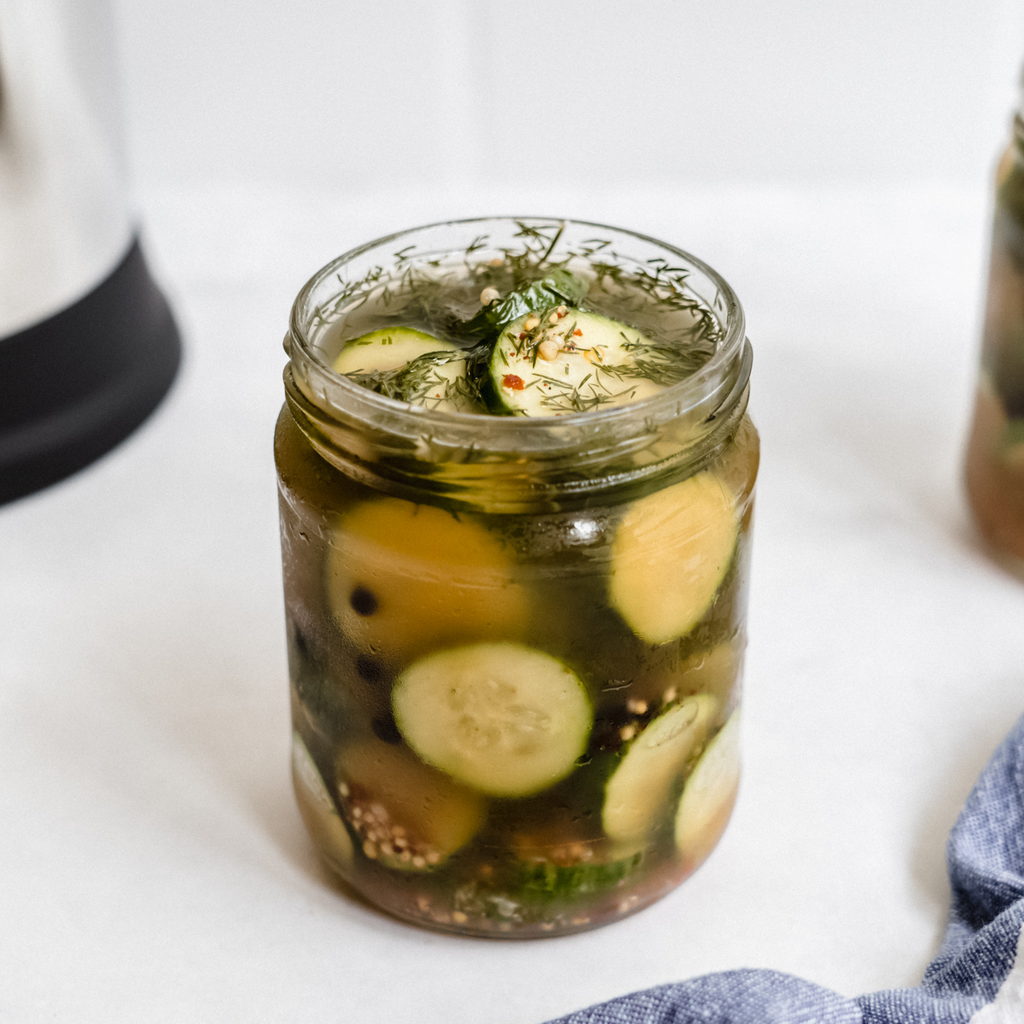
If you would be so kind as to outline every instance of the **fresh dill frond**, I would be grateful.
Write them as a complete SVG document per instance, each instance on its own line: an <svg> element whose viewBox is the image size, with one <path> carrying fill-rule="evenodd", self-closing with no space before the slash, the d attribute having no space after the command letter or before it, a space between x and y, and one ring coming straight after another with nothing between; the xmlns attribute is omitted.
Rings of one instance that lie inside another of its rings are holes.
<svg viewBox="0 0 1024 1024"><path fill-rule="evenodd" d="M344 375L356 383L386 397L412 404L438 405L447 400L467 409L482 405L480 374L468 372L473 361L466 352L447 350L423 353L397 369L349 372ZM439 368L456 361L466 363L465 370L453 378L441 373Z"/></svg>
<svg viewBox="0 0 1024 1024"><path fill-rule="evenodd" d="M624 399L634 380L647 379L665 387L685 380L706 363L722 341L721 294L707 306L689 284L691 270L659 256L641 262L617 252L611 239L597 237L566 243L566 221L516 221L512 243L497 246L488 234L478 234L459 254L422 251L410 244L394 253L392 267L371 266L357 279L346 281L339 275L337 292L313 312L313 324L319 330L332 328L332 336L341 340L387 326L405 326L424 331L457 346L459 350L425 354L396 370L348 374L358 383L390 398L421 404L452 402L461 407L483 408L490 360L496 344L500 344L500 362L509 367L511 356L529 359L534 372L539 368L538 353L549 314L559 306L615 318L639 332L634 342L624 333L622 348L629 353L629 361L607 366L598 352L593 371L574 387L552 375L541 379L545 407L557 411L584 411ZM538 317L539 325L513 334L506 329L528 313ZM452 359L466 359L466 372L452 378L439 371ZM500 296L482 307L480 297L483 288L495 288ZM576 320L563 335L571 340Z"/></svg>

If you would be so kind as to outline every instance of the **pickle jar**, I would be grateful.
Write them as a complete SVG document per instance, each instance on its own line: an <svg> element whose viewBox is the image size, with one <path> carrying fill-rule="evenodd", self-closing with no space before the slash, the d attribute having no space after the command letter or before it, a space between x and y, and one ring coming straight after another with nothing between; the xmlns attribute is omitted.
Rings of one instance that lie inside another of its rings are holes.
<svg viewBox="0 0 1024 1024"><path fill-rule="evenodd" d="M987 294L984 316L981 365L974 413L966 459L966 482L969 501L978 528L993 554L1011 570L1024 578L1024 103L1013 120L1013 136L997 167L996 195Z"/></svg>
<svg viewBox="0 0 1024 1024"><path fill-rule="evenodd" d="M673 247L627 231L571 221L486 219L416 228L354 249L320 270L297 295L286 340L285 401L276 430L293 733L293 777L300 813L326 865L367 900L395 916L430 928L478 936L531 937L581 932L638 911L672 890L702 863L725 830L738 788L740 688L758 435L746 412L751 361L741 306L730 286L705 263ZM587 288L585 308L655 339L677 360L653 385L636 388L636 398L611 405L581 386L548 415L500 415L396 398L385 374L339 372L355 339L426 333L452 348L491 296L551 273L570 273Z"/></svg>

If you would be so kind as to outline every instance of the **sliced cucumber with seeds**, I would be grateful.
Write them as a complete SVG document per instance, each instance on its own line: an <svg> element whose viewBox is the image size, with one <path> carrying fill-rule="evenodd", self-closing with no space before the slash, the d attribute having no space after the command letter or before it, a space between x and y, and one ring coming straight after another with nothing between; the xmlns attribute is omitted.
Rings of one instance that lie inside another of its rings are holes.
<svg viewBox="0 0 1024 1024"><path fill-rule="evenodd" d="M704 615L712 603L731 562L736 545L739 525L733 497L712 472L705 471L635 502L624 515L613 542L609 590L610 601L637 635L651 644L660 644L686 635Z"/></svg>
<svg viewBox="0 0 1024 1024"><path fill-rule="evenodd" d="M413 328L399 326L376 330L347 342L334 361L333 368L338 373L345 374L397 370L426 353L451 352L461 352L455 345Z"/></svg>
<svg viewBox="0 0 1024 1024"><path fill-rule="evenodd" d="M337 760L337 785L343 811L361 841L363 855L390 868L413 871L427 871L439 866L474 837L484 821L484 801L479 795L413 757L407 750L370 741L342 747Z"/></svg>
<svg viewBox="0 0 1024 1024"><path fill-rule="evenodd" d="M617 859L580 860L568 863L551 860L524 861L520 866L519 878L513 894L518 898L525 901L568 901L612 889L637 872L644 862L645 854L639 851Z"/></svg>
<svg viewBox="0 0 1024 1024"><path fill-rule="evenodd" d="M650 722L629 747L621 763L608 781L602 813L602 825L609 838L621 842L640 840L656 831L671 813L669 803L688 763L704 742L708 726L716 711L717 701L706 695L697 695L669 708Z"/></svg>
<svg viewBox="0 0 1024 1024"><path fill-rule="evenodd" d="M317 767L299 734L294 732L292 746L292 775L297 804L305 825L325 858L343 870L349 868L353 862L354 848L352 840Z"/></svg>
<svg viewBox="0 0 1024 1024"><path fill-rule="evenodd" d="M513 557L494 534L468 516L458 517L437 507L388 496L360 503L348 511L335 525L325 566L325 586L337 624L364 652L392 661L416 657L426 650L457 645L476 638L510 639L525 628L530 611L525 590L513 580Z"/></svg>
<svg viewBox="0 0 1024 1024"><path fill-rule="evenodd" d="M721 642L712 649L698 652L690 656L667 680L666 692L685 696L697 693L705 693L717 699L718 703L717 713L719 724L727 718L738 701L738 682L742 665L742 646L737 640Z"/></svg>
<svg viewBox="0 0 1024 1024"><path fill-rule="evenodd" d="M424 760L479 791L496 796L517 797L540 792L570 774L586 748L592 722L590 699L581 681L566 665L540 651L515 643L486 643L436 652L411 665L396 682L392 698L395 720L405 740Z"/></svg>
<svg viewBox="0 0 1024 1024"><path fill-rule="evenodd" d="M564 306L523 315L503 330L495 346L490 363L491 388L505 411L524 416L555 416L634 401L662 391L664 386L647 374L656 374L658 360L641 364L638 357L653 350L650 341L642 333L618 321Z"/></svg>
<svg viewBox="0 0 1024 1024"><path fill-rule="evenodd" d="M452 411L479 411L479 406L466 382L467 361L464 351L453 344L412 328L399 326L374 331L348 342L334 361L333 369L388 397L433 409Z"/></svg>
<svg viewBox="0 0 1024 1024"><path fill-rule="evenodd" d="M735 711L728 721L709 744L687 780L677 811L675 823L676 845L688 870L693 870L703 862L717 843L726 827L736 799L740 775L739 714Z"/></svg>
<svg viewBox="0 0 1024 1024"><path fill-rule="evenodd" d="M555 819L518 831L512 835L509 845L517 863L517 879L510 884L514 897L525 900L550 901L568 900L614 887L640 867L646 857L642 844L625 844L610 842L602 837L594 837L588 815L567 809Z"/></svg>

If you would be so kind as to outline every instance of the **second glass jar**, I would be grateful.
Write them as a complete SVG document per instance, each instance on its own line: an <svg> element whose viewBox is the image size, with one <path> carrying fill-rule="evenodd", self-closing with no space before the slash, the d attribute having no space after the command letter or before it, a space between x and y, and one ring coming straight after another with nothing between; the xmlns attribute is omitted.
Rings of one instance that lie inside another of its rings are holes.
<svg viewBox="0 0 1024 1024"><path fill-rule="evenodd" d="M966 463L967 492L974 518L990 549L1009 569L1024 578L1024 118L1019 110L1013 122L1013 137L1000 162L996 177L996 198L982 345L982 361Z"/></svg>
<svg viewBox="0 0 1024 1024"><path fill-rule="evenodd" d="M545 936L588 929L640 910L675 887L704 860L725 830L739 778L738 720L753 498L759 440L746 412L751 355L739 302L727 284L701 261L669 246L625 231L565 221L495 219L424 227L364 246L319 271L296 299L287 340L286 401L276 431L293 718L293 774L301 815L328 865L369 900L399 917L441 930L495 937ZM399 403L331 371L340 326L411 272L447 275L456 306L477 294L511 260L531 255L594 277L606 272L685 295L713 330L708 360L683 382L630 405L535 419L434 411Z"/></svg>

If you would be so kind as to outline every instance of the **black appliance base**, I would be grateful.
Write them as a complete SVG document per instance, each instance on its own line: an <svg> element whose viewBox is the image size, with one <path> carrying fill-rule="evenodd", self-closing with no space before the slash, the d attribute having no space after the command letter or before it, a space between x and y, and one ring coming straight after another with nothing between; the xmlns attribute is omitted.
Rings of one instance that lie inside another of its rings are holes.
<svg viewBox="0 0 1024 1024"><path fill-rule="evenodd" d="M0 503L11 501L63 479L105 454L138 427L166 394L177 372L181 355L179 334L167 303L149 273L138 240L134 241L123 260L106 279L79 301L42 322L0 340Z"/></svg>

